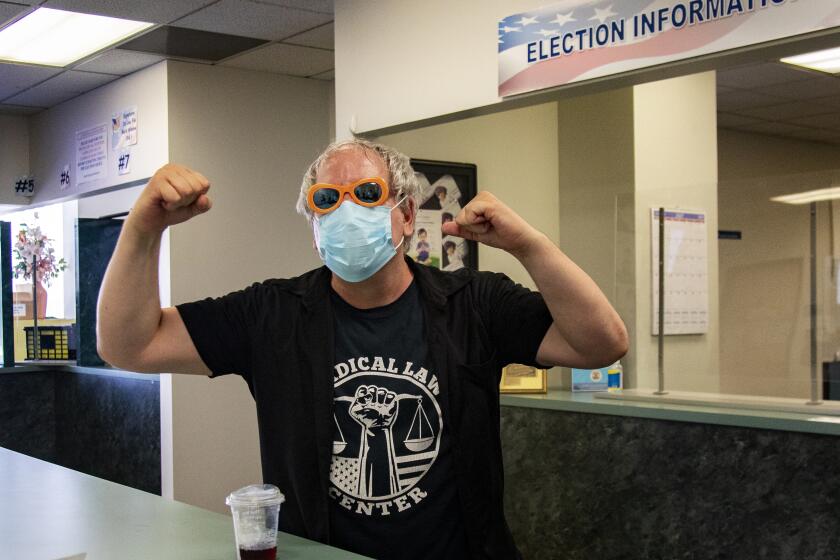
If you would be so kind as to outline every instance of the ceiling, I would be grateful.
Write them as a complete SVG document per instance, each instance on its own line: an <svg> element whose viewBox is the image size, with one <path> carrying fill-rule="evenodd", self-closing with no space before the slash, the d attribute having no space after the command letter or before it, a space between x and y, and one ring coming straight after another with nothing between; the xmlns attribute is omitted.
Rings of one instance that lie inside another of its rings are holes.
<svg viewBox="0 0 840 560"><path fill-rule="evenodd" d="M334 80L334 47L333 0L0 0L0 27L17 19L39 6L152 22L155 26L137 36L61 69L27 65L0 63L0 114L34 114L114 80L165 59L185 60L325 80ZM789 66L774 60L718 70L718 128L840 145L840 78Z"/></svg>
<svg viewBox="0 0 840 560"><path fill-rule="evenodd" d="M0 0L0 27L17 20L39 6L150 22L157 25L137 36L79 61L65 68L56 68L0 62L0 114L31 115L165 59L185 60L332 81L334 64L333 0Z"/></svg>
<svg viewBox="0 0 840 560"><path fill-rule="evenodd" d="M717 76L718 128L840 145L840 77L798 68L774 60L719 70Z"/></svg>

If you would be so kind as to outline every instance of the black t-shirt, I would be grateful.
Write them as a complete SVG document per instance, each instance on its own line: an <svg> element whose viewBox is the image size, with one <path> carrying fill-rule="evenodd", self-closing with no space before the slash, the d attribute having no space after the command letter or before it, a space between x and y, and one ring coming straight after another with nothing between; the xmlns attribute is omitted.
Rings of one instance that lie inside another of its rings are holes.
<svg viewBox="0 0 840 560"><path fill-rule="evenodd" d="M330 468L336 435L334 415L334 311L330 295L331 272L324 266L295 278L266 280L223 296L179 304L178 310L198 352L214 376L234 373L242 375L255 399L264 482L276 484L287 497L280 514L281 530L331 545L330 516ZM451 433L454 476L461 518L475 557L515 558L515 546L504 519L498 387L501 368L508 363L535 364L535 355L552 319L541 295L519 286L502 274L461 269L450 274L406 260L420 294L426 333L426 372L411 368L412 375L426 376L428 390L438 385L444 414L442 449L447 445L446 435ZM387 339L392 331L407 338L407 324L376 331L376 339ZM423 491L433 475L434 468L418 483ZM439 451L434 467L446 460ZM386 370L394 366L381 355ZM419 433L416 439L418 450L423 443ZM431 505L437 502L423 500L419 505ZM362 362L365 367L379 364Z"/></svg>
<svg viewBox="0 0 840 560"><path fill-rule="evenodd" d="M423 313L418 289L413 281L408 289L395 301L387 306L364 310L353 308L332 291L335 341L334 390L334 443L329 485L331 544L374 558L462 559L468 556L462 516L454 477L448 419L443 417L445 395L439 389L437 372L426 370L428 348L424 332Z"/></svg>

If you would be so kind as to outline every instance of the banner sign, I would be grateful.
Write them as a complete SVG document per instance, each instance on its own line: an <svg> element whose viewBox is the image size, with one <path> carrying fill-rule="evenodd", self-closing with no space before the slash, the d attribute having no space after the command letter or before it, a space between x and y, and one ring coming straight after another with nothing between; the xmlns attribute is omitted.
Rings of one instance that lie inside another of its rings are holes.
<svg viewBox="0 0 840 560"><path fill-rule="evenodd" d="M550 7L512 15L500 20L498 28L498 91L500 96L507 96L609 75L833 27L840 26L840 3L836 0L569 0Z"/></svg>

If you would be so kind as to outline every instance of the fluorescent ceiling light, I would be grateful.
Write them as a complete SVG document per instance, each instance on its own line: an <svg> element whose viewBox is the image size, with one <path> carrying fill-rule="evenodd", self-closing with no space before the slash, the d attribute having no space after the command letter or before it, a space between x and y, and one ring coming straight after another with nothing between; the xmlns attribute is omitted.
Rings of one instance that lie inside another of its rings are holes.
<svg viewBox="0 0 840 560"><path fill-rule="evenodd" d="M834 48L826 50L818 51L790 57L782 58L781 62L833 74L840 73L840 48Z"/></svg>
<svg viewBox="0 0 840 560"><path fill-rule="evenodd" d="M95 15L84 14L46 8L39 8L0 31L0 60L62 67L152 26L154 24Z"/></svg>
<svg viewBox="0 0 840 560"><path fill-rule="evenodd" d="M836 199L840 198L840 186L833 187L780 196L771 198L771 201L800 205L809 203Z"/></svg>

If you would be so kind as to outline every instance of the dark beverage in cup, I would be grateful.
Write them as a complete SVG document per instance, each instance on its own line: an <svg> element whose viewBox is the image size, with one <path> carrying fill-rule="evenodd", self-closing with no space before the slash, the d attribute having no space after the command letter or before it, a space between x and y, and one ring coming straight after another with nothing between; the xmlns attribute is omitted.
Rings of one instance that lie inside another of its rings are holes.
<svg viewBox="0 0 840 560"><path fill-rule="evenodd" d="M276 556L276 544L279 510L284 497L275 485L250 485L235 491L227 497L226 504L230 506L233 519L236 543L239 560L274 560Z"/></svg>
<svg viewBox="0 0 840 560"><path fill-rule="evenodd" d="M239 547L239 560L275 560L276 556L276 546L271 548L259 550L249 550Z"/></svg>

